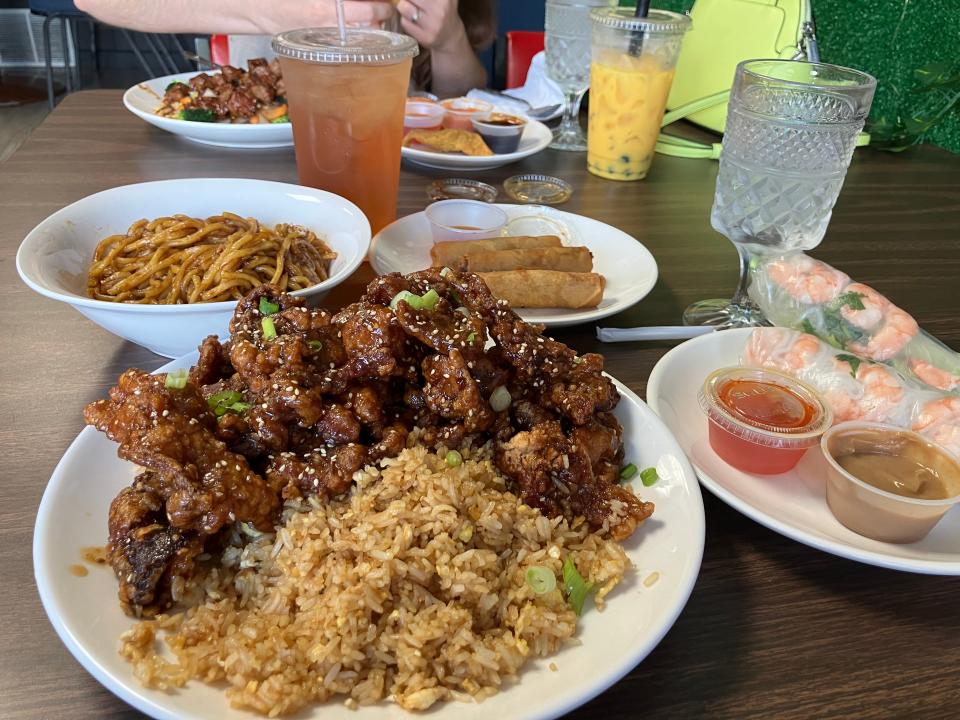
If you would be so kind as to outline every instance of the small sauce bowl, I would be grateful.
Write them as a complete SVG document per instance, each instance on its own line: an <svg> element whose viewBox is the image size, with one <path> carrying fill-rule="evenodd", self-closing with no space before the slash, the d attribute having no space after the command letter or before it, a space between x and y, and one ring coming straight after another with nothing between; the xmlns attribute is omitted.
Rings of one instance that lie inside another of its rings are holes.
<svg viewBox="0 0 960 720"><path fill-rule="evenodd" d="M404 127L405 132L415 129L439 129L442 125L446 112L443 107L436 103L424 100L406 100Z"/></svg>
<svg viewBox="0 0 960 720"><path fill-rule="evenodd" d="M474 130L479 133L492 151L497 154L506 154L516 152L525 128L527 121L517 116L495 112L485 116L472 118L472 125Z"/></svg>
<svg viewBox="0 0 960 720"><path fill-rule="evenodd" d="M886 424L852 421L838 424L822 435L821 446L828 467L826 491L827 503L837 520L856 533L877 540L893 543L909 543L921 540L931 531L947 511L960 501L960 462L943 447L914 432ZM933 469L946 487L948 497L941 499L923 499L897 494L880 488L852 474L842 466L840 460L852 447L866 448L875 447L880 455L917 453L924 466Z"/></svg>
<svg viewBox="0 0 960 720"><path fill-rule="evenodd" d="M486 202L466 199L452 199L435 202L426 208L425 214L429 222L434 242L481 239L499 236L507 222L507 215L502 209Z"/></svg>
<svg viewBox="0 0 960 720"><path fill-rule="evenodd" d="M832 412L812 388L790 376L773 370L742 367L731 367L717 370L707 377L699 394L700 404L708 419L710 445L720 458L736 469L753 474L773 475L789 471L797 464L809 448L817 444L832 422Z"/></svg>
<svg viewBox="0 0 960 720"><path fill-rule="evenodd" d="M469 131L473 131L472 118L489 115L493 108L490 103L480 100L475 100L461 97L444 100L441 105L445 110L445 115L442 126L449 129L457 129Z"/></svg>

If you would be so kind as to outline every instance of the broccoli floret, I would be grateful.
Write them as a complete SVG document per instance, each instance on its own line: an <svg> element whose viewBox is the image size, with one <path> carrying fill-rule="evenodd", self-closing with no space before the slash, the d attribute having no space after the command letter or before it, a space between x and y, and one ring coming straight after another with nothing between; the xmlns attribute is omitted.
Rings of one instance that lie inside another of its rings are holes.
<svg viewBox="0 0 960 720"><path fill-rule="evenodd" d="M169 91L179 85L183 85L185 87L189 90L189 85L180 81L173 81L166 86L165 91Z"/></svg>
<svg viewBox="0 0 960 720"><path fill-rule="evenodd" d="M288 116L286 114L271 120L270 121L271 124L284 123L289 123L290 121Z"/></svg>
<svg viewBox="0 0 960 720"><path fill-rule="evenodd" d="M215 122L216 116L213 110L202 108L187 108L179 112L178 118L182 120L201 122Z"/></svg>

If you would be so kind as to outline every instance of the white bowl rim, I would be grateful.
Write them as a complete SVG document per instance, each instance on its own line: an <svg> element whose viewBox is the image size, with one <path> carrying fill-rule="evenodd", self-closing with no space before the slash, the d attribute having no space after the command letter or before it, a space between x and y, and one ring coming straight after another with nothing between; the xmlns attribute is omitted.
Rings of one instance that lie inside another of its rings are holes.
<svg viewBox="0 0 960 720"><path fill-rule="evenodd" d="M334 193L291 183L250 178L179 178L134 183L112 187L81 198L51 214L31 229L19 246L15 262L18 275L29 287L43 296L75 306L85 307L108 311L146 313L168 313L174 311L186 314L231 310L236 304L236 300L201 303L175 304L147 304L112 302L52 290L35 281L24 269L22 261L28 246L43 226L69 214L74 206L99 196L134 187L166 185L187 185L201 183L236 184L253 183L272 186L278 190L286 189L295 190L299 195L305 192L335 198L357 212L364 222L365 229L354 257L349 260L347 265L321 283L288 294L298 297L309 296L335 286L350 277L368 255L371 241L371 230L369 222L365 215L354 203Z"/></svg>

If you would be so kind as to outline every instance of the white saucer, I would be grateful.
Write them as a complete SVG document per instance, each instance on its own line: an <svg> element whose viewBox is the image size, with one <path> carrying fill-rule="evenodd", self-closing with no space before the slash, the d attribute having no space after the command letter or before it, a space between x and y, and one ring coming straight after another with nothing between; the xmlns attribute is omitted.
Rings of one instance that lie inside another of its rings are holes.
<svg viewBox="0 0 960 720"><path fill-rule="evenodd" d="M517 309L517 313L528 322L554 326L567 326L601 319L626 309L643 299L654 287L658 274L657 264L652 254L635 238L609 225L583 216L538 206L499 204L511 220L524 216L542 216L553 222L558 222L570 229L569 237L564 239L565 245L583 245L593 253L594 272L604 275L606 283L602 300L597 308L575 309ZM372 240L369 258L375 273L383 275L391 272L410 273L430 267L430 249L433 244L429 223L422 211L397 220L379 232Z"/></svg>
<svg viewBox="0 0 960 720"><path fill-rule="evenodd" d="M539 121L530 120L525 127L517 152L478 157L461 155L457 153L444 153L418 148L402 147L402 158L413 163L435 169L466 171L485 170L503 166L537 153L547 147L552 140L552 134L549 128Z"/></svg>
<svg viewBox="0 0 960 720"><path fill-rule="evenodd" d="M811 448L794 471L774 476L751 475L731 468L712 451L707 438L707 422L699 406L698 392L705 377L716 368L737 365L751 329L740 329L712 333L686 342L672 349L658 362L650 376L647 388L648 403L673 433L691 461L702 484L727 504L774 531L807 545L842 557L872 565L910 572L943 575L960 575L960 509L952 509L925 539L916 543L899 545L877 541L856 534L839 523L828 508L825 498L825 461L818 447Z"/></svg>

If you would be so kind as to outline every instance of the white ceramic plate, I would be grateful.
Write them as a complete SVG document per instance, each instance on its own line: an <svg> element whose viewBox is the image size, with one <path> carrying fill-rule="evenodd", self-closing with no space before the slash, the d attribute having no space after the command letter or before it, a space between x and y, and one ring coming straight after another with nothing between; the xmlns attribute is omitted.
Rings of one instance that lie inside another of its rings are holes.
<svg viewBox="0 0 960 720"><path fill-rule="evenodd" d="M367 256L371 228L362 211L346 199L329 192L286 183L234 178L190 178L118 186L83 198L50 215L30 232L17 251L16 266L21 278L30 288L47 297L66 303L108 331L166 357L178 357L195 349L207 335L215 334L225 338L236 301L170 305L154 305L110 302L89 298L86 293L87 272L99 240L114 234L125 233L132 223L143 218L151 219L178 214L206 218L226 211L253 218L270 227L282 222L300 225L314 231L338 255L332 262L327 280L292 294L315 304L331 289L347 279Z"/></svg>
<svg viewBox="0 0 960 720"><path fill-rule="evenodd" d="M656 365L648 381L647 395L650 405L672 431L694 466L702 483L719 498L737 510L774 531L807 545L845 558L892 569L929 574L960 575L960 509L952 509L925 539L916 543L900 545L871 540L847 529L834 518L825 501L825 461L818 446L808 452L794 471L774 476L751 475L730 467L712 451L707 438L707 422L698 404L698 392L706 376L717 368L737 365L751 329L718 332L688 341L672 349Z"/></svg>
<svg viewBox="0 0 960 720"><path fill-rule="evenodd" d="M420 148L402 147L402 157L413 163L436 169L467 171L492 169L509 164L539 152L548 146L552 140L552 134L549 128L539 121L529 120L525 128L517 151L510 153L496 154L492 156L476 157L453 153L441 153Z"/></svg>
<svg viewBox="0 0 960 720"><path fill-rule="evenodd" d="M290 123L279 123L275 124L211 123L179 120L158 116L155 111L161 104L166 87L173 81L185 82L201 72L187 72L148 80L133 86L126 91L123 97L124 106L133 113L152 125L195 142L221 147L255 149L287 147L293 147L293 135ZM205 71L212 75L219 71Z"/></svg>
<svg viewBox="0 0 960 720"><path fill-rule="evenodd" d="M703 549L704 521L702 501L696 478L681 449L660 420L637 396L618 383L623 398L615 412L623 425L627 459L640 467L656 466L661 480L648 489L636 482L641 496L656 503L655 515L624 545L636 568L608 598L604 613L592 607L585 613L578 636L583 644L566 648L550 658L532 660L517 684L506 684L501 692L480 704L449 703L429 712L435 720L539 719L559 716L598 695L625 675L657 645L681 612L697 578ZM43 605L57 633L73 655L94 677L117 696L152 717L173 720L250 720L254 715L230 709L221 689L192 681L186 688L168 693L143 688L117 653L119 635L132 625L117 602L117 585L110 567L90 566L87 577L75 577L68 566L81 563L81 548L105 544L108 506L115 494L134 479L134 466L116 458L116 445L91 427L86 427L67 450L51 477L38 512L33 545L35 576ZM329 720L381 720L417 717L387 703L352 711L333 701L296 716ZM194 352L158 370L187 367L197 358ZM660 578L648 587L643 581L658 572Z"/></svg>
<svg viewBox="0 0 960 720"><path fill-rule="evenodd" d="M615 314L639 302L654 288L658 275L658 267L653 255L635 238L614 227L590 218L549 208L521 205L499 204L511 220L521 217L542 215L550 221L560 222L570 230L570 237L564 239L566 244L586 246L593 253L594 271L607 278L603 298L598 307L583 309L517 309L518 314L528 322L556 326L565 326L597 320ZM430 249L433 244L429 223L422 211L399 219L379 232L371 242L370 261L375 272L382 274L397 272L405 274L430 267Z"/></svg>

